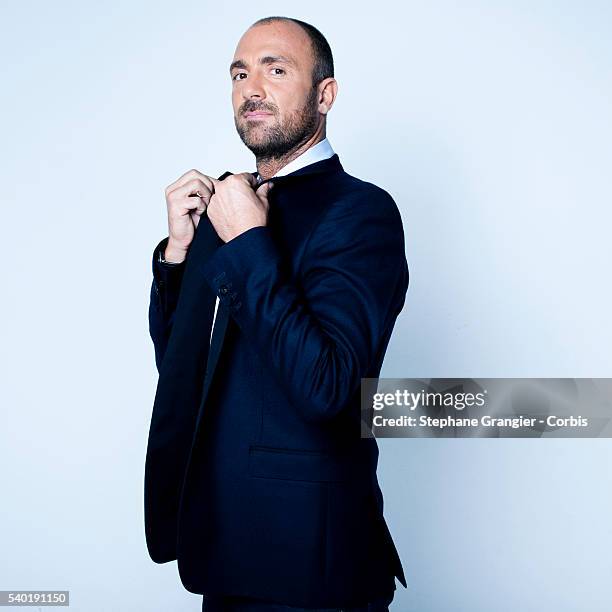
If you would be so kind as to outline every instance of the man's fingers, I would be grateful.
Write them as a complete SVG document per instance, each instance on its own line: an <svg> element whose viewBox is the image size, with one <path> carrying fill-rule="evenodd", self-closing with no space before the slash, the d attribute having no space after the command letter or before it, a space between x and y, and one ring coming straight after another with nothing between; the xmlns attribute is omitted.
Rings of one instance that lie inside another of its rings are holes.
<svg viewBox="0 0 612 612"><path fill-rule="evenodd" d="M192 179L183 185L175 189L169 196L172 200L176 199L181 200L190 196L196 196L197 199L203 199L206 204L207 204L214 191L213 185L206 183L199 179Z"/></svg>
<svg viewBox="0 0 612 612"><path fill-rule="evenodd" d="M266 195L271 188L272 188L274 183L271 181L267 181L263 183L256 189L256 193L260 194L265 193Z"/></svg>
<svg viewBox="0 0 612 612"><path fill-rule="evenodd" d="M267 181L258 187L255 192L258 197L259 197L260 201L266 205L268 204L268 194L272 189L275 184L271 181Z"/></svg>
<svg viewBox="0 0 612 612"><path fill-rule="evenodd" d="M237 176L243 177L251 186L254 190L257 186L257 179L252 173L248 172L243 172L245 173L241 173Z"/></svg>
<svg viewBox="0 0 612 612"><path fill-rule="evenodd" d="M166 187L165 192L166 197L175 190L185 185L189 182L195 179L198 179L207 184L212 188L211 177L208 176L195 169L191 169L182 175L175 181L171 184Z"/></svg>
<svg viewBox="0 0 612 612"><path fill-rule="evenodd" d="M195 227L197 228L201 217L205 212L207 210L207 206L203 204L199 198L196 199L201 203L194 210L190 211L190 215Z"/></svg>
<svg viewBox="0 0 612 612"><path fill-rule="evenodd" d="M201 172L195 169L191 169L182 175L175 181L169 185L166 189L166 194L174 190L174 189L183 185L187 182L194 179L198 178L202 180L208 179L209 177Z"/></svg>

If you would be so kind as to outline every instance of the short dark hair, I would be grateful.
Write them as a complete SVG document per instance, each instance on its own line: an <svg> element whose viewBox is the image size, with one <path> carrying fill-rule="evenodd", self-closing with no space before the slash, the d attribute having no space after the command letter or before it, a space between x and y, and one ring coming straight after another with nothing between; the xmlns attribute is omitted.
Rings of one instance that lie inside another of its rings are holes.
<svg viewBox="0 0 612 612"><path fill-rule="evenodd" d="M250 26L263 25L278 21L290 21L295 23L301 27L306 33L310 40L314 59L314 63L312 77L312 85L314 87L325 78L334 77L334 69L332 52L330 46L322 33L312 25L300 20L288 17L280 16L270 16L259 19Z"/></svg>

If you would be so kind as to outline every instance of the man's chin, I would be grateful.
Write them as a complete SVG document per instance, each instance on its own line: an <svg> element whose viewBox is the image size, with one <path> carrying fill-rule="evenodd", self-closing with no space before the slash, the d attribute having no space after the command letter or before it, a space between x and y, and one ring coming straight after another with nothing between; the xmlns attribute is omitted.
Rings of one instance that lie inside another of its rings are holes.
<svg viewBox="0 0 612 612"><path fill-rule="evenodd" d="M247 131L244 135L243 140L244 144L251 150L255 148L259 150L268 148L271 145L263 132L255 134L252 133L252 131Z"/></svg>

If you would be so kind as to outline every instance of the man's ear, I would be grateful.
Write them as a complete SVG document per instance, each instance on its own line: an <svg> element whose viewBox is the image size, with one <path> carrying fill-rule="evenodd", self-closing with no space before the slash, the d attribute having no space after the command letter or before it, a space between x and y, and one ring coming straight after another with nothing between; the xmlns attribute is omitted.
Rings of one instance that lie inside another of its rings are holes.
<svg viewBox="0 0 612 612"><path fill-rule="evenodd" d="M329 77L320 82L318 86L320 88L319 97L319 112L326 115L331 109L337 96L338 86L337 82L333 77Z"/></svg>

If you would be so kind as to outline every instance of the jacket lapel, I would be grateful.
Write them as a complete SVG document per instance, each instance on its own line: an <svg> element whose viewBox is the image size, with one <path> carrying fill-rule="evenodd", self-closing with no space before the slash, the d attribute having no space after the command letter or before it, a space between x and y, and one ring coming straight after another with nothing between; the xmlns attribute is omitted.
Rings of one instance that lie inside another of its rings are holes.
<svg viewBox="0 0 612 612"><path fill-rule="evenodd" d="M219 302L217 309L217 313L215 319L207 362L202 392L196 420L195 431L197 432L212 379L219 357L223 343L229 319L229 311Z"/></svg>
<svg viewBox="0 0 612 612"><path fill-rule="evenodd" d="M214 322L206 366L202 392L199 405L196 419L195 432L197 433L210 386L219 357L223 343L228 323L229 315L229 311L220 302L217 307L217 311ZM207 237L207 245L206 252L212 254L212 252L224 244L213 228L213 232L214 236ZM233 173L228 170L220 176L218 180L222 180ZM258 172L251 172L255 177Z"/></svg>
<svg viewBox="0 0 612 612"><path fill-rule="evenodd" d="M219 303L217 309L207 361L202 393L196 419L194 436L197 435L207 396L223 344L230 316L228 309ZM286 175L263 180L260 184L270 180L281 183L286 180L292 180L293 177L324 172L337 168L342 169L338 155L335 154L329 158L311 164ZM224 243L213 228L212 236L206 236L205 252L209 254ZM222 180L233 173L228 171L220 176L218 180ZM258 172L252 172L253 177L257 177ZM211 228L212 224L208 222Z"/></svg>

